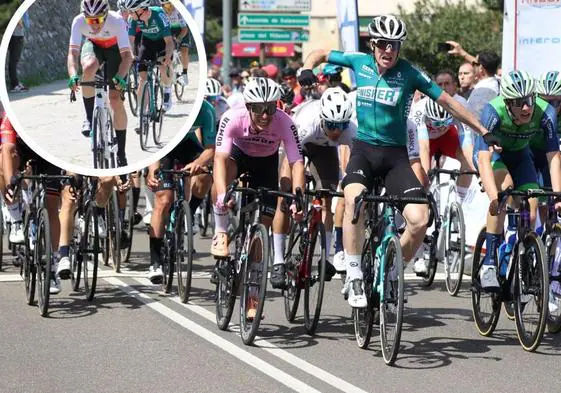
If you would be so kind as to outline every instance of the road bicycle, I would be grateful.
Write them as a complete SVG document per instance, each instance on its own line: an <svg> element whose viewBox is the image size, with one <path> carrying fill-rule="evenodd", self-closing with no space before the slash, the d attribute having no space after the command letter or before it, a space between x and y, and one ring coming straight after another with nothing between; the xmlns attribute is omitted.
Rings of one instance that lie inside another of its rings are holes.
<svg viewBox="0 0 561 393"><path fill-rule="evenodd" d="M140 143L142 150L147 150L150 125L152 126L152 132L153 140L156 146L160 146L160 140L164 118L163 102L164 92L160 80L159 67L162 63L158 59L157 61L149 60L143 60L138 63L145 65L147 69L146 74L146 80L142 89L139 112L140 129L139 131Z"/></svg>

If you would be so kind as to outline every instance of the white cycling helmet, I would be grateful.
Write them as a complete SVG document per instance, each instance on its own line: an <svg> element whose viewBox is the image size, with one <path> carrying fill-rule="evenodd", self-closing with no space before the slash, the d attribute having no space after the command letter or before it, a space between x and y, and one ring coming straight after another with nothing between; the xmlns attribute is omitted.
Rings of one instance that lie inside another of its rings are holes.
<svg viewBox="0 0 561 393"><path fill-rule="evenodd" d="M450 120L452 117L450 113L448 112L440 105L435 101L429 98L428 97L425 106L425 115L428 119L436 121L443 121Z"/></svg>
<svg viewBox="0 0 561 393"><path fill-rule="evenodd" d="M536 89L536 84L534 78L530 76L526 71L514 70L502 75L500 86L501 92L501 96L506 99L515 99L529 96L534 94Z"/></svg>
<svg viewBox="0 0 561 393"><path fill-rule="evenodd" d="M125 5L126 1L124 0L118 0L117 3L117 8L121 11L126 11Z"/></svg>
<svg viewBox="0 0 561 393"><path fill-rule="evenodd" d="M109 11L109 7L108 0L83 0L81 3L81 12L86 16L96 16L100 15L105 14Z"/></svg>
<svg viewBox="0 0 561 393"><path fill-rule="evenodd" d="M271 79L263 77L255 77L245 85L243 92L243 96L246 104L275 102L279 100L281 96L281 90L279 85Z"/></svg>
<svg viewBox="0 0 561 393"><path fill-rule="evenodd" d="M537 92L545 96L561 96L561 73L558 71L550 71L540 76L540 77L537 83Z"/></svg>
<svg viewBox="0 0 561 393"><path fill-rule="evenodd" d="M220 82L217 80L213 78L208 78L206 82L205 95L206 96L217 96L221 95L221 91L222 87Z"/></svg>
<svg viewBox="0 0 561 393"><path fill-rule="evenodd" d="M125 0L124 3L124 8L129 11L135 11L139 9L146 8L150 7L152 1L148 0Z"/></svg>
<svg viewBox="0 0 561 393"><path fill-rule="evenodd" d="M339 87L329 88L322 94L320 103L321 105L320 115L323 120L335 123L342 123L350 121L353 113L353 103L346 93Z"/></svg>
<svg viewBox="0 0 561 393"><path fill-rule="evenodd" d="M407 31L405 22L399 18L393 15L380 15L372 18L372 22L368 26L368 31L371 39L375 39L396 40L401 42L405 41L407 35Z"/></svg>

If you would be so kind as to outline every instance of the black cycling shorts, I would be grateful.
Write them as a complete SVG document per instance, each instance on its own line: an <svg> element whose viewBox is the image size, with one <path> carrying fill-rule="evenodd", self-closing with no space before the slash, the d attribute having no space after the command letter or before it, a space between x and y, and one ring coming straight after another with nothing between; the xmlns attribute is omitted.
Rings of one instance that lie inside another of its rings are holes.
<svg viewBox="0 0 561 393"><path fill-rule="evenodd" d="M314 179L316 189L336 189L339 181L339 159L337 147L333 146L322 146L311 143L306 143L303 150L310 161L310 171Z"/></svg>
<svg viewBox="0 0 561 393"><path fill-rule="evenodd" d="M406 147L375 146L362 141L355 140L352 148L350 158L346 170L347 174L343 180L343 188L349 184L358 183L364 185L369 191L373 190L375 178L382 178L388 195L405 195L408 197L423 197L426 195L423 188L414 173L411 167Z"/></svg>
<svg viewBox="0 0 561 393"><path fill-rule="evenodd" d="M50 175L62 175L62 170L41 157L30 148L21 138L17 138L16 145L20 163L18 170L22 171L26 168L26 163L30 160L34 160L36 173ZM62 185L60 180L50 180L46 182L46 191L50 194L59 194Z"/></svg>
<svg viewBox="0 0 561 393"><path fill-rule="evenodd" d="M169 154L161 159L159 168L168 170L171 169L181 169L186 165L194 161L205 149L197 143L190 139L185 139L177 145ZM169 190L174 189L173 182L173 176L169 175L163 175L163 183L162 190Z"/></svg>
<svg viewBox="0 0 561 393"><path fill-rule="evenodd" d="M253 188L263 187L278 191L278 185L279 181L278 176L279 156L278 152L266 157L255 157L249 156L233 144L229 158L236 162L237 166L237 177L245 173L250 174L249 187ZM266 207L263 212L266 216L273 217L276 210L277 198L273 196L267 196L263 202Z"/></svg>
<svg viewBox="0 0 561 393"><path fill-rule="evenodd" d="M163 56L166 48L166 44L164 38L154 41L143 37L139 49L139 61L148 60L156 61L159 57ZM139 72L144 72L148 70L146 64L139 64Z"/></svg>

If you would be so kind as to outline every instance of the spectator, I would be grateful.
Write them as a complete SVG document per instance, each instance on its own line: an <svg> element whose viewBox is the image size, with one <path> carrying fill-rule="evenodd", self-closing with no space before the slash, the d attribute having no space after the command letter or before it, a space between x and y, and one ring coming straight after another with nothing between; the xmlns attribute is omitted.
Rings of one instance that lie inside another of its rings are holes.
<svg viewBox="0 0 561 393"><path fill-rule="evenodd" d="M465 62L460 67L458 71L458 77L460 85L460 89L459 94L466 99L468 99L472 91L475 84L475 77L474 68L471 63Z"/></svg>
<svg viewBox="0 0 561 393"><path fill-rule="evenodd" d="M342 75L343 67L335 65L328 63L322 68L322 73L327 79L328 83L328 87L339 87L346 93L350 93L350 88L346 84L342 82Z"/></svg>
<svg viewBox="0 0 561 393"><path fill-rule="evenodd" d="M263 77L267 78L268 76L267 72L264 69L260 68L255 68L255 67L250 71L251 77L255 78L259 77Z"/></svg>
<svg viewBox="0 0 561 393"><path fill-rule="evenodd" d="M17 66L22 54L24 41L25 30L29 28L29 18L27 12L26 12L23 17L18 23L10 40L8 48L8 56L9 60L8 64L8 68L10 83L10 92L19 92L26 91L29 89L19 81L17 74Z"/></svg>
<svg viewBox="0 0 561 393"><path fill-rule="evenodd" d="M458 93L458 85L457 80L455 75L452 70L446 69L440 71L436 74L435 81L439 86L451 96L466 106L468 102L462 98L458 99L458 97L462 97Z"/></svg>
<svg viewBox="0 0 561 393"><path fill-rule="evenodd" d="M273 64L268 64L261 68L267 73L267 75L268 77L276 82L278 82L277 77L278 79L278 76L279 70L277 66Z"/></svg>
<svg viewBox="0 0 561 393"><path fill-rule="evenodd" d="M495 76L497 79L501 79L502 75L502 67L499 67L497 70L496 74L495 75Z"/></svg>
<svg viewBox="0 0 561 393"><path fill-rule="evenodd" d="M231 82L231 91L234 92L241 92L243 91L243 87L242 72L239 68L232 68L229 74L229 75Z"/></svg>
<svg viewBox="0 0 561 393"><path fill-rule="evenodd" d="M295 97L293 103L295 105L297 105L303 101L303 98L300 93L301 88L297 81L296 73L296 69L289 67L287 67L282 70L282 79L294 92Z"/></svg>
<svg viewBox="0 0 561 393"><path fill-rule="evenodd" d="M221 70L219 66L214 64L212 65L211 65L208 71L207 76L209 78L217 79L217 80L221 81L221 77L220 79L221 74Z"/></svg>

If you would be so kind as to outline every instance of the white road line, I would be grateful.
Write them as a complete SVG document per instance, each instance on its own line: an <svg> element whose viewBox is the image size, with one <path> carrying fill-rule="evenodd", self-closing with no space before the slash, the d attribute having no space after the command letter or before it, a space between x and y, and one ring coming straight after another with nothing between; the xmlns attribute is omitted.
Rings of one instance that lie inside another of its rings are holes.
<svg viewBox="0 0 561 393"><path fill-rule="evenodd" d="M173 310L155 301L149 296L134 289L124 282L114 277L104 278L108 283L117 287L128 294L139 300L155 311L166 317L184 328L189 330L210 343L216 346L242 361L250 366L276 380L286 386L296 391L317 392L321 392L266 362L254 355L240 348L234 344L210 331Z"/></svg>
<svg viewBox="0 0 561 393"><path fill-rule="evenodd" d="M22 277L18 274L1 274L0 277L0 282L19 282L23 281Z"/></svg>
<svg viewBox="0 0 561 393"><path fill-rule="evenodd" d="M257 335L254 345L261 348L276 357L322 381L344 392L355 393L365 393L367 392L330 373L292 354L286 351L258 336ZM168 298L172 301L214 323L217 320L215 314L205 308L191 304L183 304L177 296ZM133 279L144 286L154 286L148 279L137 279ZM236 330L237 325L231 324L232 330ZM239 333L239 326L237 330Z"/></svg>

